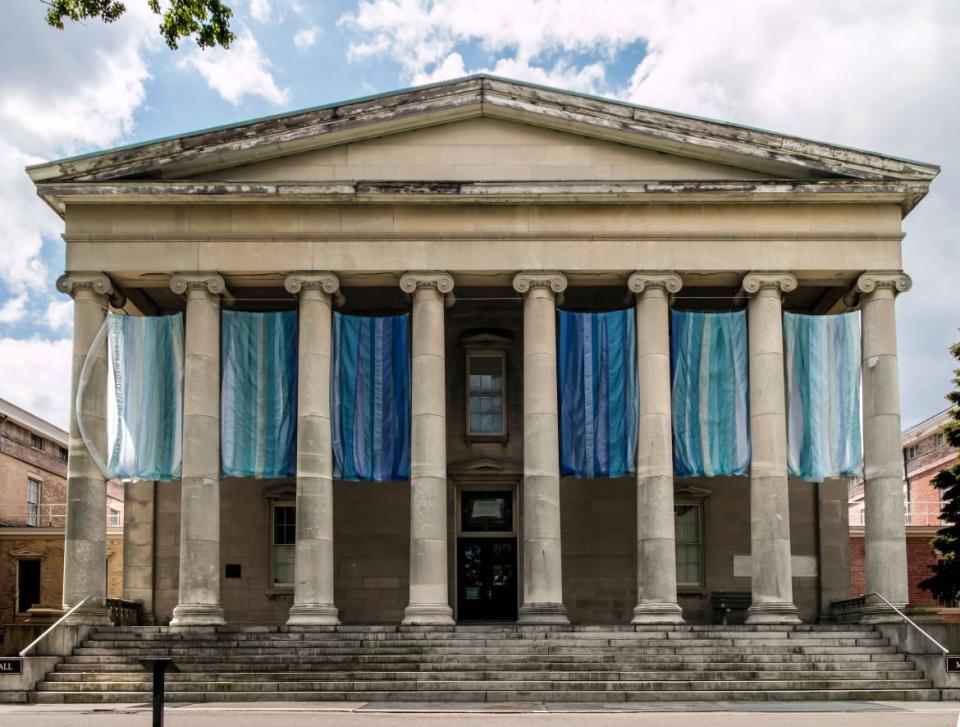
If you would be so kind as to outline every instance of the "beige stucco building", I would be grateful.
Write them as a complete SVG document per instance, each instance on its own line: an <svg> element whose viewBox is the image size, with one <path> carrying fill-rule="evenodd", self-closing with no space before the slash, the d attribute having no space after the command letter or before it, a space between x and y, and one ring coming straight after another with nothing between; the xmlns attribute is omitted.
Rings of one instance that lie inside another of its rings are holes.
<svg viewBox="0 0 960 727"><path fill-rule="evenodd" d="M186 313L186 363L182 483L137 483L126 488L124 597L139 599L156 622L187 626L222 623L449 623L454 620L516 620L527 623L649 623L747 618L755 624L828 619L830 601L849 597L847 481L814 484L787 478L781 310L821 314L862 310L867 588L903 605L907 600L894 299L911 286L901 262L902 220L923 197L939 169L931 165L479 75L30 167L38 192L65 220L66 270L59 287L74 297L74 381L108 305L134 315ZM412 312L412 471L410 483L334 482L330 454L329 330L332 307L349 312ZM606 310L636 305L640 379L637 477L607 480L561 479L557 461L555 309ZM671 305L697 310L748 308L752 452L751 477L674 479L671 452L668 314ZM219 310L300 310L298 475L290 480L221 479L219 467ZM64 603L104 593L103 477L89 459L72 419ZM502 398L494 427L473 427L466 381L474 366L500 382ZM476 528L470 518L492 506L502 515L495 528ZM94 599L76 617L95 624L106 618ZM468 557L493 564L478 576L463 569ZM751 606L725 615L720 603ZM94 399L89 419L105 416ZM296 518L295 545L286 526Z"/></svg>

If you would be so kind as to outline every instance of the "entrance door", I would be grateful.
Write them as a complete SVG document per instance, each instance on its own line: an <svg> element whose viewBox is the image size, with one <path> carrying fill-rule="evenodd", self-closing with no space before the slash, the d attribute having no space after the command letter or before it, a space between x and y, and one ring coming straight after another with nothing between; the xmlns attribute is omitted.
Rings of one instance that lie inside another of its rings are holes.
<svg viewBox="0 0 960 727"><path fill-rule="evenodd" d="M33 606L40 603L40 559L18 559L17 580L17 613L24 613Z"/></svg>
<svg viewBox="0 0 960 727"><path fill-rule="evenodd" d="M458 620L463 621L514 621L517 617L517 576L516 538L459 538L458 543Z"/></svg>

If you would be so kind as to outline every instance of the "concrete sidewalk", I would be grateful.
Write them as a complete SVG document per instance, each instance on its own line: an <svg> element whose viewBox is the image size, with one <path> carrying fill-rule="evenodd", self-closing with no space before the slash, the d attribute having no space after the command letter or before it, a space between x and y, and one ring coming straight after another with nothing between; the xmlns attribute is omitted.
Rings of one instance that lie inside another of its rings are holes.
<svg viewBox="0 0 960 727"><path fill-rule="evenodd" d="M702 725L708 719L711 727L761 727L775 722L778 727L800 727L841 724L845 727L956 727L960 722L960 702L700 702L591 704L529 703L518 704L342 703L255 703L177 704L167 708L164 724L170 727L281 727L305 727L312 724L327 727L511 727L546 724L562 727L635 727ZM118 727L146 727L151 724L151 708L147 704L121 705L0 705L0 725L22 727L83 727L112 724Z"/></svg>

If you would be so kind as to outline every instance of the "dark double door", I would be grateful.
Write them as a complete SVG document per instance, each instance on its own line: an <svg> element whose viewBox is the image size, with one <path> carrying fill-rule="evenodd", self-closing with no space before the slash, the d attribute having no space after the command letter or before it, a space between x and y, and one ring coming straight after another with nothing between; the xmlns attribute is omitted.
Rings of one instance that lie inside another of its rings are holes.
<svg viewBox="0 0 960 727"><path fill-rule="evenodd" d="M458 539L457 555L458 583L458 621L515 621L517 617L517 548L516 537L500 538L496 537L476 538L463 537Z"/></svg>

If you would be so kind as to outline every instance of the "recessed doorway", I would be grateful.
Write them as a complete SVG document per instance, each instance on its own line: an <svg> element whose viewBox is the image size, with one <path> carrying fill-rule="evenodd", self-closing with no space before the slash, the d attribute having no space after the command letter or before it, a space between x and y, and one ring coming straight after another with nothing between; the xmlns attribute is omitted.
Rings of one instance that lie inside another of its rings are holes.
<svg viewBox="0 0 960 727"><path fill-rule="evenodd" d="M459 536L457 540L457 621L515 621L517 617L518 586L517 559L517 540L515 532L514 490L480 490L464 489L460 491Z"/></svg>

